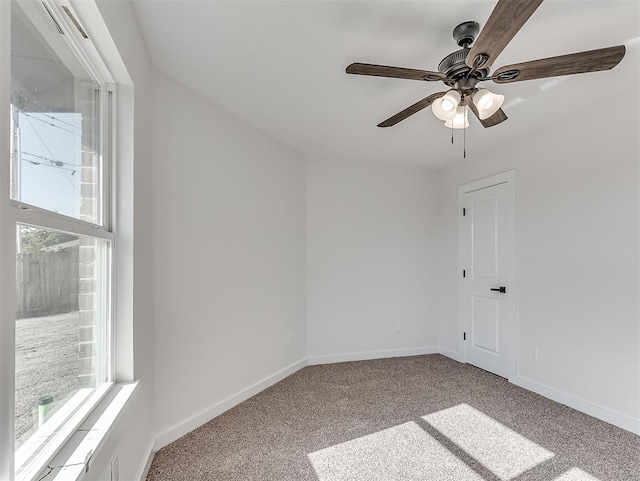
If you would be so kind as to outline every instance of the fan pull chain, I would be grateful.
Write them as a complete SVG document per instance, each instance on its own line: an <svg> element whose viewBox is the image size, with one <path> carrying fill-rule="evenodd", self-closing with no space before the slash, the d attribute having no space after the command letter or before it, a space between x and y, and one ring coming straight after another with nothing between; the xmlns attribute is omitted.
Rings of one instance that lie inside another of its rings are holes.
<svg viewBox="0 0 640 481"><path fill-rule="evenodd" d="M465 125L464 122L466 120L467 112L467 107L465 107L464 115L463 119L463 158L467 159L466 158L466 132L467 128L465 127L464 126Z"/></svg>
<svg viewBox="0 0 640 481"><path fill-rule="evenodd" d="M452 121L451 130L451 143L453 146L454 140L454 134L453 123Z"/></svg>

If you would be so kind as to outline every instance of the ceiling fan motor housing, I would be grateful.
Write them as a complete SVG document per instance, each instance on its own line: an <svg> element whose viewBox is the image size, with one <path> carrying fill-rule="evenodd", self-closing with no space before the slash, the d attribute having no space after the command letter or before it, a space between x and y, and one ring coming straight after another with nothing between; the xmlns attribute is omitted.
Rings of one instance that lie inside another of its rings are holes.
<svg viewBox="0 0 640 481"><path fill-rule="evenodd" d="M462 48L450 54L441 61L438 67L439 72L443 73L450 79L456 80L466 75L471 69L466 65L465 60L470 50L471 45L479 34L480 28L479 24L474 21L466 21L456 26L453 31L453 37L457 44ZM474 75L476 77L486 77L490 69L478 69Z"/></svg>
<svg viewBox="0 0 640 481"><path fill-rule="evenodd" d="M438 71L445 74L448 78L456 80L466 75L471 70L465 62L466 58L471 48L465 47L450 54L443 59L441 61L438 66ZM474 74L475 77L485 77L488 75L489 69L485 68L486 69L478 69Z"/></svg>

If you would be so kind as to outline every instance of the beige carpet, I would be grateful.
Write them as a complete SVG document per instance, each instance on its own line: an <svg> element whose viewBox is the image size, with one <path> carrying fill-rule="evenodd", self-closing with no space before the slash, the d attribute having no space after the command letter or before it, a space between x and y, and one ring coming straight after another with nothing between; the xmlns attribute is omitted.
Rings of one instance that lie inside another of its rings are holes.
<svg viewBox="0 0 640 481"><path fill-rule="evenodd" d="M154 458L147 481L248 480L382 481L411 480L464 481L640 481L640 437L510 384L503 379L468 365L461 364L439 355L429 355L307 367L159 451Z"/></svg>

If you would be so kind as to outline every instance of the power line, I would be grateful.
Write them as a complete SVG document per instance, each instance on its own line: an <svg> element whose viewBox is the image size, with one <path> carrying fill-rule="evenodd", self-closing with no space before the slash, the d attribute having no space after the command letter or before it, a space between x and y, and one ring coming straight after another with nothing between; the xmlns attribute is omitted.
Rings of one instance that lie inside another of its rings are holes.
<svg viewBox="0 0 640 481"><path fill-rule="evenodd" d="M81 129L81 127L79 127L76 125L69 122L67 122L54 116L41 112L39 112L39 114L59 122L70 126L77 129Z"/></svg>
<svg viewBox="0 0 640 481"><path fill-rule="evenodd" d="M82 165L71 163L65 162L39 155L23 151L22 154L31 156L54 163L57 165L61 166L65 165L75 167L79 167L77 168L83 167Z"/></svg>
<svg viewBox="0 0 640 481"><path fill-rule="evenodd" d="M57 128L61 130L69 133L73 135L80 136L81 138L82 134L81 133L75 132L72 131L64 128L42 119L35 116L22 111L21 110L22 115L23 115L29 118L32 118L39 121L44 123L52 127Z"/></svg>
<svg viewBox="0 0 640 481"><path fill-rule="evenodd" d="M33 125L30 119L27 116L26 120L32 128L34 132L42 144L49 153L51 157L54 161L58 161L54 155L49 148L42 138L37 130ZM81 195L82 195L79 189L64 170L63 173L76 192Z"/></svg>
<svg viewBox="0 0 640 481"><path fill-rule="evenodd" d="M26 116L40 120L36 115L40 115L61 123L71 127L75 129L82 130L82 127L70 122L63 120L60 118L49 114L44 112L28 112L19 108L15 107L15 110ZM83 114L79 113L67 113L67 115L71 115L76 114L81 115Z"/></svg>
<svg viewBox="0 0 640 481"><path fill-rule="evenodd" d="M71 172L72 177L77 171L76 170L61 166L48 164L22 158L21 161L27 163L38 166L43 166L51 168L60 169L58 170L64 171Z"/></svg>

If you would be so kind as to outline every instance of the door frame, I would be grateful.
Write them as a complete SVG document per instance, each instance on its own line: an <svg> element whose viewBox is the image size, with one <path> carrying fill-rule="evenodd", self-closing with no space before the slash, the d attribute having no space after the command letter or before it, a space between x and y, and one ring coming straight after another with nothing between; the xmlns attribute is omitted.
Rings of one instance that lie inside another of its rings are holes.
<svg viewBox="0 0 640 481"><path fill-rule="evenodd" d="M467 193L505 183L508 185L507 192L507 210L506 215L508 220L507 227L507 250L508 266L506 270L508 277L505 281L512 296L507 308L509 317L514 320L507 333L508 345L506 354L508 367L507 371L509 380L515 379L519 373L518 362L518 337L517 280L516 209L516 170L512 169L501 173L463 184L458 187L458 301L459 350L463 362L467 364L467 353L463 333L468 330L464 317L464 306L462 270L469 267L463 265L463 219L464 195Z"/></svg>

